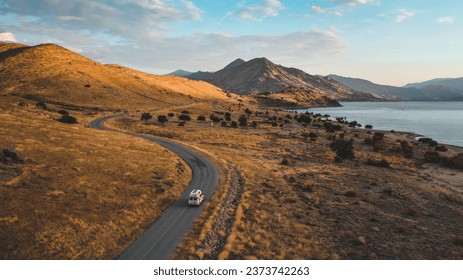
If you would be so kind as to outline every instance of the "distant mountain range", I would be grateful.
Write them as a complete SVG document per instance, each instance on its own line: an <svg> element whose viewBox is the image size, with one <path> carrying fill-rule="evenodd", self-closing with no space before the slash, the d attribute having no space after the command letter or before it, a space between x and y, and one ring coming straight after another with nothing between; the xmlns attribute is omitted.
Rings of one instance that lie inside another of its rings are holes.
<svg viewBox="0 0 463 280"><path fill-rule="evenodd" d="M367 80L355 78L350 78L334 75L328 75L333 79L341 83L354 90L369 93L381 98L389 100L401 100L424 101L433 101L431 100L442 101L463 100L463 78L449 79L435 79L419 83L408 84L403 87L399 87L376 84Z"/></svg>
<svg viewBox="0 0 463 280"><path fill-rule="evenodd" d="M239 94L244 95L263 93L276 93L281 92L288 88L295 88L304 89L306 93L321 94L333 99L340 100L378 100L372 94L355 91L329 77L324 77L311 75L301 70L294 68L290 68L278 65L265 58L256 58L249 61L245 61L241 59L237 59L226 66L222 69L216 72L195 72L193 73L182 70L175 71L170 75L181 75L193 80L202 80L210 83L228 91Z"/></svg>
<svg viewBox="0 0 463 280"><path fill-rule="evenodd" d="M262 93L276 93L281 92L288 88L296 88L303 89L308 93L323 94L330 98L340 101L360 101L393 100L428 101L463 100L463 78L435 79L418 83L411 83L401 87L377 84L364 79L343 77L338 75L318 76L308 74L301 70L277 65L265 58L256 58L249 61L237 59L218 71L214 72L190 72L182 70L178 70L168 75L182 76L194 80L203 80L228 91L244 95Z"/></svg>

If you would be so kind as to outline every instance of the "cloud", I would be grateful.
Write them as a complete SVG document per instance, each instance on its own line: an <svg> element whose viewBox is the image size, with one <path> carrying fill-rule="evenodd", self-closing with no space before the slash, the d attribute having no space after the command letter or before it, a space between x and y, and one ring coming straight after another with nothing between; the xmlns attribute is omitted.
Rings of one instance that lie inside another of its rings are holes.
<svg viewBox="0 0 463 280"><path fill-rule="evenodd" d="M52 27L57 29L64 28L71 32L75 31L92 33L97 32L112 36L130 37L147 36L155 36L168 31L167 25L172 22L195 20L200 20L202 11L191 2L178 0L174 1L158 0L104 0L100 1L84 0L45 0L41 1L31 0L2 0L7 4L0 8L0 14L12 14L22 18L34 19L34 33L40 27L44 29ZM27 30L26 26L22 26L25 33Z"/></svg>
<svg viewBox="0 0 463 280"><path fill-rule="evenodd" d="M361 5L370 4L370 3L375 4L379 3L379 1L377 0L330 0L331 2L343 4L351 6Z"/></svg>
<svg viewBox="0 0 463 280"><path fill-rule="evenodd" d="M120 64L141 66L145 69L154 68L168 70L174 70L180 68L190 70L217 70L237 58L250 59L264 56L278 63L283 63L287 65L302 65L310 63L317 59L321 59L342 53L346 48L345 44L333 30L324 31L312 30L311 31L299 32L282 35L275 35L271 36L257 35L235 36L223 33L198 33L191 36L165 39L160 39L144 42L136 46L128 46L118 49L121 53L112 56L127 60L115 62ZM129 57L125 53L137 54Z"/></svg>
<svg viewBox="0 0 463 280"><path fill-rule="evenodd" d="M184 1L184 4L187 11L191 16L192 19L197 21L202 19L202 10L198 8L195 4L189 1Z"/></svg>
<svg viewBox="0 0 463 280"><path fill-rule="evenodd" d="M282 4L279 0L265 0L264 2L258 5L254 6L242 6L235 12L231 12L227 14L230 16L234 16L246 20L258 20L270 16L277 16L279 11L284 8Z"/></svg>
<svg viewBox="0 0 463 280"><path fill-rule="evenodd" d="M436 22L440 23L449 24L454 23L455 21L455 19L451 16L446 16L444 17L438 17L440 18L436 19Z"/></svg>
<svg viewBox="0 0 463 280"><path fill-rule="evenodd" d="M322 8L318 6L313 5L311 8L315 13L320 14L326 14L338 16L342 16L342 13L340 11L333 9L326 8Z"/></svg>
<svg viewBox="0 0 463 280"><path fill-rule="evenodd" d="M413 12L402 9L399 9L399 10L396 16L396 22L400 23L409 18L415 15L415 13Z"/></svg>
<svg viewBox="0 0 463 280"><path fill-rule="evenodd" d="M0 41L13 42L17 42L17 40L14 34L9 32L4 32L0 33Z"/></svg>

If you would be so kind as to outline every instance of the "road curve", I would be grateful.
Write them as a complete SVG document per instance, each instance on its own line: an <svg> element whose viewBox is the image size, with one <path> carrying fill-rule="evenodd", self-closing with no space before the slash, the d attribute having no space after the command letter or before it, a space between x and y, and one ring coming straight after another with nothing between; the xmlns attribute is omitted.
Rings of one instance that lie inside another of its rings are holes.
<svg viewBox="0 0 463 280"><path fill-rule="evenodd" d="M105 121L112 118L117 118L124 117L127 115L121 114L98 118L91 122L89 126L97 129L113 131L140 138L157 143L179 155L192 168L192 179L188 187L177 201L166 210L158 220L153 223L147 231L127 248L127 250L118 258L124 260L160 260L169 258L183 237L203 210L204 206L209 200L218 184L218 177L216 168L209 160L198 153L191 150L180 144L164 139L158 138L148 135L140 134L129 132L123 132L111 129L104 126ZM192 189L201 189L205 195L205 199L201 206L197 207L187 206L187 200Z"/></svg>

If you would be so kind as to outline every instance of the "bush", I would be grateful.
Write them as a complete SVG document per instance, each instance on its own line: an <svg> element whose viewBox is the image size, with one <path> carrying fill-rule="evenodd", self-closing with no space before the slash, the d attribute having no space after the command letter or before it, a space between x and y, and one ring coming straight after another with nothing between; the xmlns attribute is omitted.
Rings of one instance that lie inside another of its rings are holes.
<svg viewBox="0 0 463 280"><path fill-rule="evenodd" d="M28 105L26 102L22 101L21 100L18 104L18 106L23 107L27 107Z"/></svg>
<svg viewBox="0 0 463 280"><path fill-rule="evenodd" d="M63 116L59 119L57 120L64 123L73 124L77 123L77 119L75 117L68 115L61 115Z"/></svg>
<svg viewBox="0 0 463 280"><path fill-rule="evenodd" d="M152 115L148 112L144 112L146 113L142 113L141 118L142 122L143 121L147 120L152 119Z"/></svg>
<svg viewBox="0 0 463 280"><path fill-rule="evenodd" d="M419 138L418 141L425 144L428 144L429 147L436 147L438 145L437 141L436 141L431 138L425 137L427 138Z"/></svg>
<svg viewBox="0 0 463 280"><path fill-rule="evenodd" d="M46 104L42 102L38 102L36 105L36 108L44 110L48 110L48 108Z"/></svg>
<svg viewBox="0 0 463 280"><path fill-rule="evenodd" d="M228 122L225 121L221 122L221 126L224 127L228 126L227 125L227 123Z"/></svg>
<svg viewBox="0 0 463 280"><path fill-rule="evenodd" d="M425 162L432 163L439 163L441 160L441 158L438 152L436 151L428 151L424 154L424 158Z"/></svg>
<svg viewBox="0 0 463 280"><path fill-rule="evenodd" d="M191 119L192 118L188 115L183 113L178 117L179 120L186 121L190 121Z"/></svg>
<svg viewBox="0 0 463 280"><path fill-rule="evenodd" d="M169 118L174 117L175 114L171 112L169 112L168 115Z"/></svg>
<svg viewBox="0 0 463 280"><path fill-rule="evenodd" d="M365 124L365 129L373 129L373 126L368 124L366 126Z"/></svg>
<svg viewBox="0 0 463 280"><path fill-rule="evenodd" d="M443 165L447 167L456 169L463 170L463 153L461 153L451 158L442 158L443 164Z"/></svg>
<svg viewBox="0 0 463 280"><path fill-rule="evenodd" d="M284 159L281 161L281 165L285 165L285 166L289 165L289 163L288 159Z"/></svg>
<svg viewBox="0 0 463 280"><path fill-rule="evenodd" d="M410 146L408 142L404 140L399 143L401 143L401 147L402 153L406 156L404 157L411 158L413 155L413 150L412 146Z"/></svg>
<svg viewBox="0 0 463 280"><path fill-rule="evenodd" d="M439 145L435 147L435 150L441 152L449 151L448 150L448 148L444 145Z"/></svg>
<svg viewBox="0 0 463 280"><path fill-rule="evenodd" d="M206 120L205 116L200 115L200 116L197 117L197 121L205 121Z"/></svg>
<svg viewBox="0 0 463 280"><path fill-rule="evenodd" d="M336 139L338 140L334 140L330 145L330 148L334 151L336 152L336 156L341 160L348 159L354 159L355 157L353 151L353 140L351 139L352 140Z"/></svg>
<svg viewBox="0 0 463 280"><path fill-rule="evenodd" d="M310 116L308 115L301 115L301 116L297 118L297 121L300 123L310 124L312 120Z"/></svg>
<svg viewBox="0 0 463 280"><path fill-rule="evenodd" d="M212 113L209 117L212 122L216 123L220 122L220 121L219 117L218 117L213 114Z"/></svg>
<svg viewBox="0 0 463 280"><path fill-rule="evenodd" d="M378 167L386 168L390 168L390 163L385 159L378 160L368 159L368 162L367 160L366 164Z"/></svg>
<svg viewBox="0 0 463 280"><path fill-rule="evenodd" d="M16 151L9 149L2 149L4 150L0 151L0 162L9 162L20 163L24 162L20 157Z"/></svg>
<svg viewBox="0 0 463 280"><path fill-rule="evenodd" d="M258 125L256 121L252 121L252 126L253 128L257 128Z"/></svg>
<svg viewBox="0 0 463 280"><path fill-rule="evenodd" d="M316 139L318 137L316 133L312 132L311 131L308 135L308 137L312 139Z"/></svg>
<svg viewBox="0 0 463 280"><path fill-rule="evenodd" d="M163 124L168 121L168 120L167 116L163 115L160 115L156 118L158 118L158 122L162 124Z"/></svg>
<svg viewBox="0 0 463 280"><path fill-rule="evenodd" d="M62 115L69 115L69 112L65 110L58 110L57 112Z"/></svg>
<svg viewBox="0 0 463 280"><path fill-rule="evenodd" d="M243 115L239 118L238 123L239 121L239 126L244 127L246 127L248 125L247 121L248 121L247 117L244 115Z"/></svg>
<svg viewBox="0 0 463 280"><path fill-rule="evenodd" d="M232 128L237 128L238 127L238 123L236 121L232 121L230 125Z"/></svg>

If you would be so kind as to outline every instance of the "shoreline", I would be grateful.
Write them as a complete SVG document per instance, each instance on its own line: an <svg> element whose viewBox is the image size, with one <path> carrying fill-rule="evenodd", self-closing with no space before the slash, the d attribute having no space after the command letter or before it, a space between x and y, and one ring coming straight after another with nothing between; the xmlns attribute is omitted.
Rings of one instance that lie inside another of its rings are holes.
<svg viewBox="0 0 463 280"><path fill-rule="evenodd" d="M405 103L414 102L435 102L433 101L386 101L382 102L374 101L342 101L341 107L326 106L314 106L307 108L294 110L290 109L289 110L295 111L300 113L305 112L309 112L314 114L318 113L324 115L328 115L329 117L328 119L336 121L336 117L333 116L333 113L329 114L330 113L314 112L311 110L316 109L325 109L345 108L342 103L378 103L394 103L407 102ZM414 136L414 140L418 140L420 138L430 138L437 141L440 145L444 145L458 149L463 149L463 144L458 144L441 142L436 136L431 136L424 133L420 133L409 130L396 130L393 128L374 128L376 127L375 123L367 123L373 126L373 130L379 130L377 131L387 132L406 133ZM349 119L345 116L341 116L350 121L355 121L360 122L356 119ZM452 103L456 101L438 101L441 103L445 102ZM365 129L365 124L358 128ZM342 115L342 112L339 112L339 115Z"/></svg>

